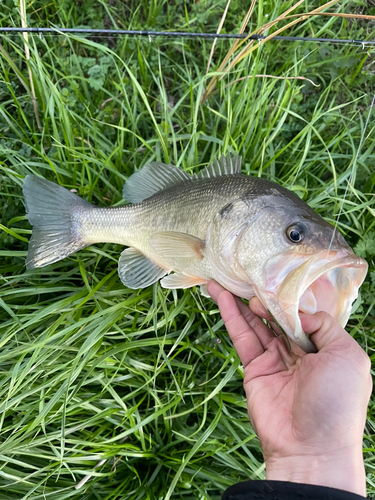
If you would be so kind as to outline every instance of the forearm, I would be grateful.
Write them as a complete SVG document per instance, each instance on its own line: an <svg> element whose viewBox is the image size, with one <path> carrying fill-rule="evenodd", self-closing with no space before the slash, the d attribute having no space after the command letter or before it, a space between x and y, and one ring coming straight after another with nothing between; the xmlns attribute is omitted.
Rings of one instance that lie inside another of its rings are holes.
<svg viewBox="0 0 375 500"><path fill-rule="evenodd" d="M270 459L266 461L266 479L317 485L335 488L351 492L366 497L366 482L362 451L362 447L358 448L347 453L343 452L338 452L332 455L304 456L297 456L275 459Z"/></svg>

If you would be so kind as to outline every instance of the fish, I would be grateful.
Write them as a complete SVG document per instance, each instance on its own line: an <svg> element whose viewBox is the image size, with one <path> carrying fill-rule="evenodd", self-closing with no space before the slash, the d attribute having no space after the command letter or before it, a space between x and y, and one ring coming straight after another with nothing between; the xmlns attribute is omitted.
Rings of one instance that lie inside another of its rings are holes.
<svg viewBox="0 0 375 500"><path fill-rule="evenodd" d="M249 299L256 295L291 340L306 352L317 352L314 344L303 331L299 314L326 311L345 327L368 268L367 262L355 254L339 231L326 221L292 191L267 179L241 174L241 156L228 153L215 160L197 174L189 175L182 169L156 161L148 163L129 177L123 188L123 197L129 204L117 207L103 207L95 206L59 185L35 175L26 175L23 190L28 220L33 227L26 262L27 270L43 267L58 261L92 244L108 242L126 246L118 260L118 274L123 284L130 289L144 288L160 280L161 286L168 289L184 289L199 285L203 295L207 296L207 282L213 279L238 297Z"/></svg>

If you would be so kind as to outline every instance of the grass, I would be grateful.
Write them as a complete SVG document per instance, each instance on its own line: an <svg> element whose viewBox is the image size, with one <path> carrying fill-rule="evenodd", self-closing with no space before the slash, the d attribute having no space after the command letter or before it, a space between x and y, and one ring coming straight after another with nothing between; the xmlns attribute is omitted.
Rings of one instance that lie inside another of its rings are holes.
<svg viewBox="0 0 375 500"><path fill-rule="evenodd" d="M258 441L248 421L242 384L243 372L214 303L194 290L163 291L158 284L140 291L123 288L116 273L121 246L106 244L90 247L41 271L25 271L24 262L31 230L25 216L21 188L25 174L36 173L77 191L79 195L98 205L122 204L121 189L129 174L153 159L172 163L192 173L229 148L243 155L243 172L271 179L293 190L340 230L358 253L368 259L371 268L347 329L374 359L375 294L374 109L369 117L374 89L374 51L357 46L267 42L233 67L215 85L214 92L201 104L206 88L229 49L231 42L218 40L208 74L206 70L212 43L205 40L138 39L126 37L29 36L30 62L41 125L39 130L34 110L22 36L2 36L0 50L1 77L0 90L0 375L0 499L127 499L219 499L224 489L241 480L264 477L264 466ZM78 26L216 31L226 4L223 0L187 3L173 2L66 1L45 3L38 0L27 6L29 26ZM371 21L314 17L288 29L290 35L374 39L375 26ZM374 445L374 400L370 402L364 442L369 498L375 498ZM248 28L254 30L293 6L291 1L257 1ZM232 0L223 30L238 31L250 5ZM20 13L12 0L2 2L1 25L20 25ZM375 14L369 3L344 1L328 11ZM252 77L259 74L283 77L303 76L312 80L319 88L306 81ZM304 13L315 6L309 1L293 12Z"/></svg>

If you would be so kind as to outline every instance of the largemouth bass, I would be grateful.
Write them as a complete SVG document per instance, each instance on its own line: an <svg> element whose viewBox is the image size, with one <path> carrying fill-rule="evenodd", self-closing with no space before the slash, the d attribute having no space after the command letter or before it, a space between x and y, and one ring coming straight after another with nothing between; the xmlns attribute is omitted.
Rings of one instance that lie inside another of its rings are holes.
<svg viewBox="0 0 375 500"><path fill-rule="evenodd" d="M128 178L122 194L131 205L114 208L96 207L55 183L33 175L26 176L23 189L28 219L33 227L26 263L28 269L42 267L57 261L89 245L101 242L117 243L127 246L119 258L118 269L120 278L125 286L134 289L146 287L161 279L163 288L188 288L199 284L203 294L207 294L206 283L212 278L234 294L246 299L257 296L292 340L308 353L316 349L301 327L299 311L313 314L318 311L327 311L344 327L350 315L351 306L366 275L368 266L365 260L355 255L341 234L292 192L271 181L241 174L241 158L228 154L215 161L198 174L191 176L176 167L158 162L151 162Z"/></svg>

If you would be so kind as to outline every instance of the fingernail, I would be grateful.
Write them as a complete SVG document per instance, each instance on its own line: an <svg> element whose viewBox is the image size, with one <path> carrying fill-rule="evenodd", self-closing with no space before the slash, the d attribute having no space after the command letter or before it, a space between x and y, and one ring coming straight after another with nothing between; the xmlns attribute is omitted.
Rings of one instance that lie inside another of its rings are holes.
<svg viewBox="0 0 375 500"><path fill-rule="evenodd" d="M267 311L263 305L257 297L253 297L250 301L250 304L249 304L252 311L256 314L262 317L266 316L268 317L269 315Z"/></svg>

